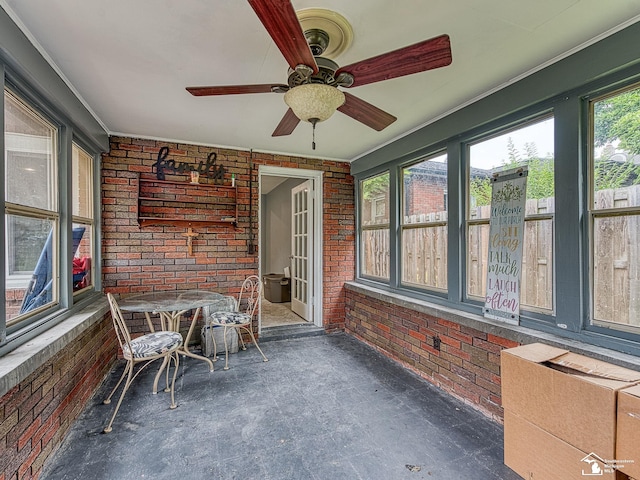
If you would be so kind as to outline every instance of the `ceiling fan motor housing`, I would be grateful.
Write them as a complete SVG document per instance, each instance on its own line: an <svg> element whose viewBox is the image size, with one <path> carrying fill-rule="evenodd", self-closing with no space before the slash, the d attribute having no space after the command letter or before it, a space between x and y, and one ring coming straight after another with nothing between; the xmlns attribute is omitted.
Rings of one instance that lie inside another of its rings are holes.
<svg viewBox="0 0 640 480"><path fill-rule="evenodd" d="M313 83L329 85L335 85L335 71L340 67L333 61L324 57L315 57L318 68L318 72L313 75L312 70L307 71L307 70L303 68L289 69L288 84L290 88L304 84Z"/></svg>
<svg viewBox="0 0 640 480"><path fill-rule="evenodd" d="M324 57L314 57L318 68L318 72L314 74L312 69L305 65L299 65L294 69L289 68L288 73L288 85L290 89L300 85L309 84L321 84L336 87L340 86L349 88L353 83L355 78L349 73L341 72L336 78L335 73L339 67L334 61Z"/></svg>

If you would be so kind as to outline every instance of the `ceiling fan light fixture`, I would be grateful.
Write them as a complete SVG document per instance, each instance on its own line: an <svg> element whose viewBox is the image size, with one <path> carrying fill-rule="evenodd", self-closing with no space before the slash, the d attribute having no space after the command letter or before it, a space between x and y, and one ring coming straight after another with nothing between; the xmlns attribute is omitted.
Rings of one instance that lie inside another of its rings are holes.
<svg viewBox="0 0 640 480"><path fill-rule="evenodd" d="M304 84L295 87L286 92L284 96L284 101L292 110L297 117L301 120L310 122L312 118L317 122L324 121L331 117L336 110L345 103L345 96L343 92L332 86L320 84Z"/></svg>

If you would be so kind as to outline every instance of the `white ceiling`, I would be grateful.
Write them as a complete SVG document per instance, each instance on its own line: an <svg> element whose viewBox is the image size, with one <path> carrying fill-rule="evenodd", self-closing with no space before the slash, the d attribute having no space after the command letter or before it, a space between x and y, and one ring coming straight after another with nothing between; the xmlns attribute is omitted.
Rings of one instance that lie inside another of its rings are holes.
<svg viewBox="0 0 640 480"><path fill-rule="evenodd" d="M83 0L0 0L0 4L53 64L107 130L111 134L350 161L480 97L624 27L640 19L640 0L351 0L291 0L295 9L324 8L339 12L352 24L354 35L352 46L335 60L342 66L446 33L451 37L453 64L440 69L354 88L349 92L398 117L397 121L380 133L338 112L316 128L317 150L311 150L311 124L301 122L291 136L274 138L270 136L287 109L280 93L205 97L194 97L184 90L186 86L286 83L288 65L247 2L243 0L112 0L100 2Z"/></svg>

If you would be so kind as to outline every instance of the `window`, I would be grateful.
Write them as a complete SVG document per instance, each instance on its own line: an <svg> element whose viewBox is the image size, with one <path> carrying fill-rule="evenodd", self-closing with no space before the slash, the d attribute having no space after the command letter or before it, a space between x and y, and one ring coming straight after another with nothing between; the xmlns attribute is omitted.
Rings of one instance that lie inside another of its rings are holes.
<svg viewBox="0 0 640 480"><path fill-rule="evenodd" d="M390 252L389 247L389 172L360 181L361 207L361 265L360 270L362 275L379 279L389 279Z"/></svg>
<svg viewBox="0 0 640 480"><path fill-rule="evenodd" d="M492 182L494 173L526 165L528 171L523 243L518 324L522 327L552 335L640 357L640 63L635 63L625 48L629 37L615 35L587 48L596 56L616 57L622 63L561 61L562 67L545 68L528 78L436 119L388 145L357 158L350 166L358 186L358 258L364 272L369 265L363 258L386 258L387 250L364 244L375 232L389 242L389 277L361 276L364 290L368 280L377 280L377 288L438 307L450 308L473 323L485 324L481 317L486 300ZM370 202L364 202L361 183L381 181L375 177L384 171L389 174L389 224L373 224ZM440 154L446 153L447 190L435 183L429 188L434 197L442 198L443 209L426 198L416 202L420 168L435 168ZM446 251L446 258L433 270L433 256Z"/></svg>
<svg viewBox="0 0 640 480"><path fill-rule="evenodd" d="M56 195L57 189L57 129L12 92L4 90L5 174L5 256L7 268L5 281L6 313L7 325L11 325L21 317L48 307L58 300L58 288L54 279L58 278L57 243L59 227L59 213Z"/></svg>
<svg viewBox="0 0 640 480"><path fill-rule="evenodd" d="M61 319L71 311L71 307L87 298L86 292L93 291L96 281L94 264L96 229L94 198L95 192L94 169L95 155L77 141L71 141L73 129L62 124L56 123L55 112L36 102L18 86L12 84L4 88L4 149L2 160L5 174L4 217L4 236L2 240L6 266L4 280L4 318L0 320L0 347L7 352L30 336L32 331L41 331L49 320Z"/></svg>
<svg viewBox="0 0 640 480"><path fill-rule="evenodd" d="M401 246L402 283L406 285L445 291L447 287L447 154L432 157L402 169L402 193Z"/></svg>
<svg viewBox="0 0 640 480"><path fill-rule="evenodd" d="M640 214L640 86L632 88L595 99L590 102L590 200L589 204L591 259L591 315L593 323L640 332Z"/></svg>
<svg viewBox="0 0 640 480"><path fill-rule="evenodd" d="M554 260L553 248L554 224L554 118L547 118L541 121L529 124L469 146L469 166L467 178L467 230L466 289L468 297L484 301L486 286L491 190L491 178L494 172L528 165L527 194L521 286L521 306L529 310L552 313L554 306L553 298Z"/></svg>
<svg viewBox="0 0 640 480"><path fill-rule="evenodd" d="M72 147L72 188L73 236L74 248L73 269L73 291L76 292L93 286L91 265L93 248L93 164L93 157L84 150L74 143Z"/></svg>

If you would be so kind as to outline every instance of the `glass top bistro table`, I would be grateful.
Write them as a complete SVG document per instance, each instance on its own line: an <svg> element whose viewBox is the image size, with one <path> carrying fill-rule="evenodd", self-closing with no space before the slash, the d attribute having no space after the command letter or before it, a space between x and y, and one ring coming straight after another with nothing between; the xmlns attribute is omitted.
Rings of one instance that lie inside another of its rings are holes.
<svg viewBox="0 0 640 480"><path fill-rule="evenodd" d="M208 363L210 371L214 370L213 362L209 358L189 352L188 345L202 307L215 304L220 301L224 301L225 297L221 294L202 290L178 290L174 291L167 291L137 294L121 298L118 303L121 310L131 312L140 312L144 313L150 329L153 333L154 329L149 313L158 314L160 318L161 330L179 331L179 326L181 315L190 310L195 309L188 332L180 349L181 353Z"/></svg>

